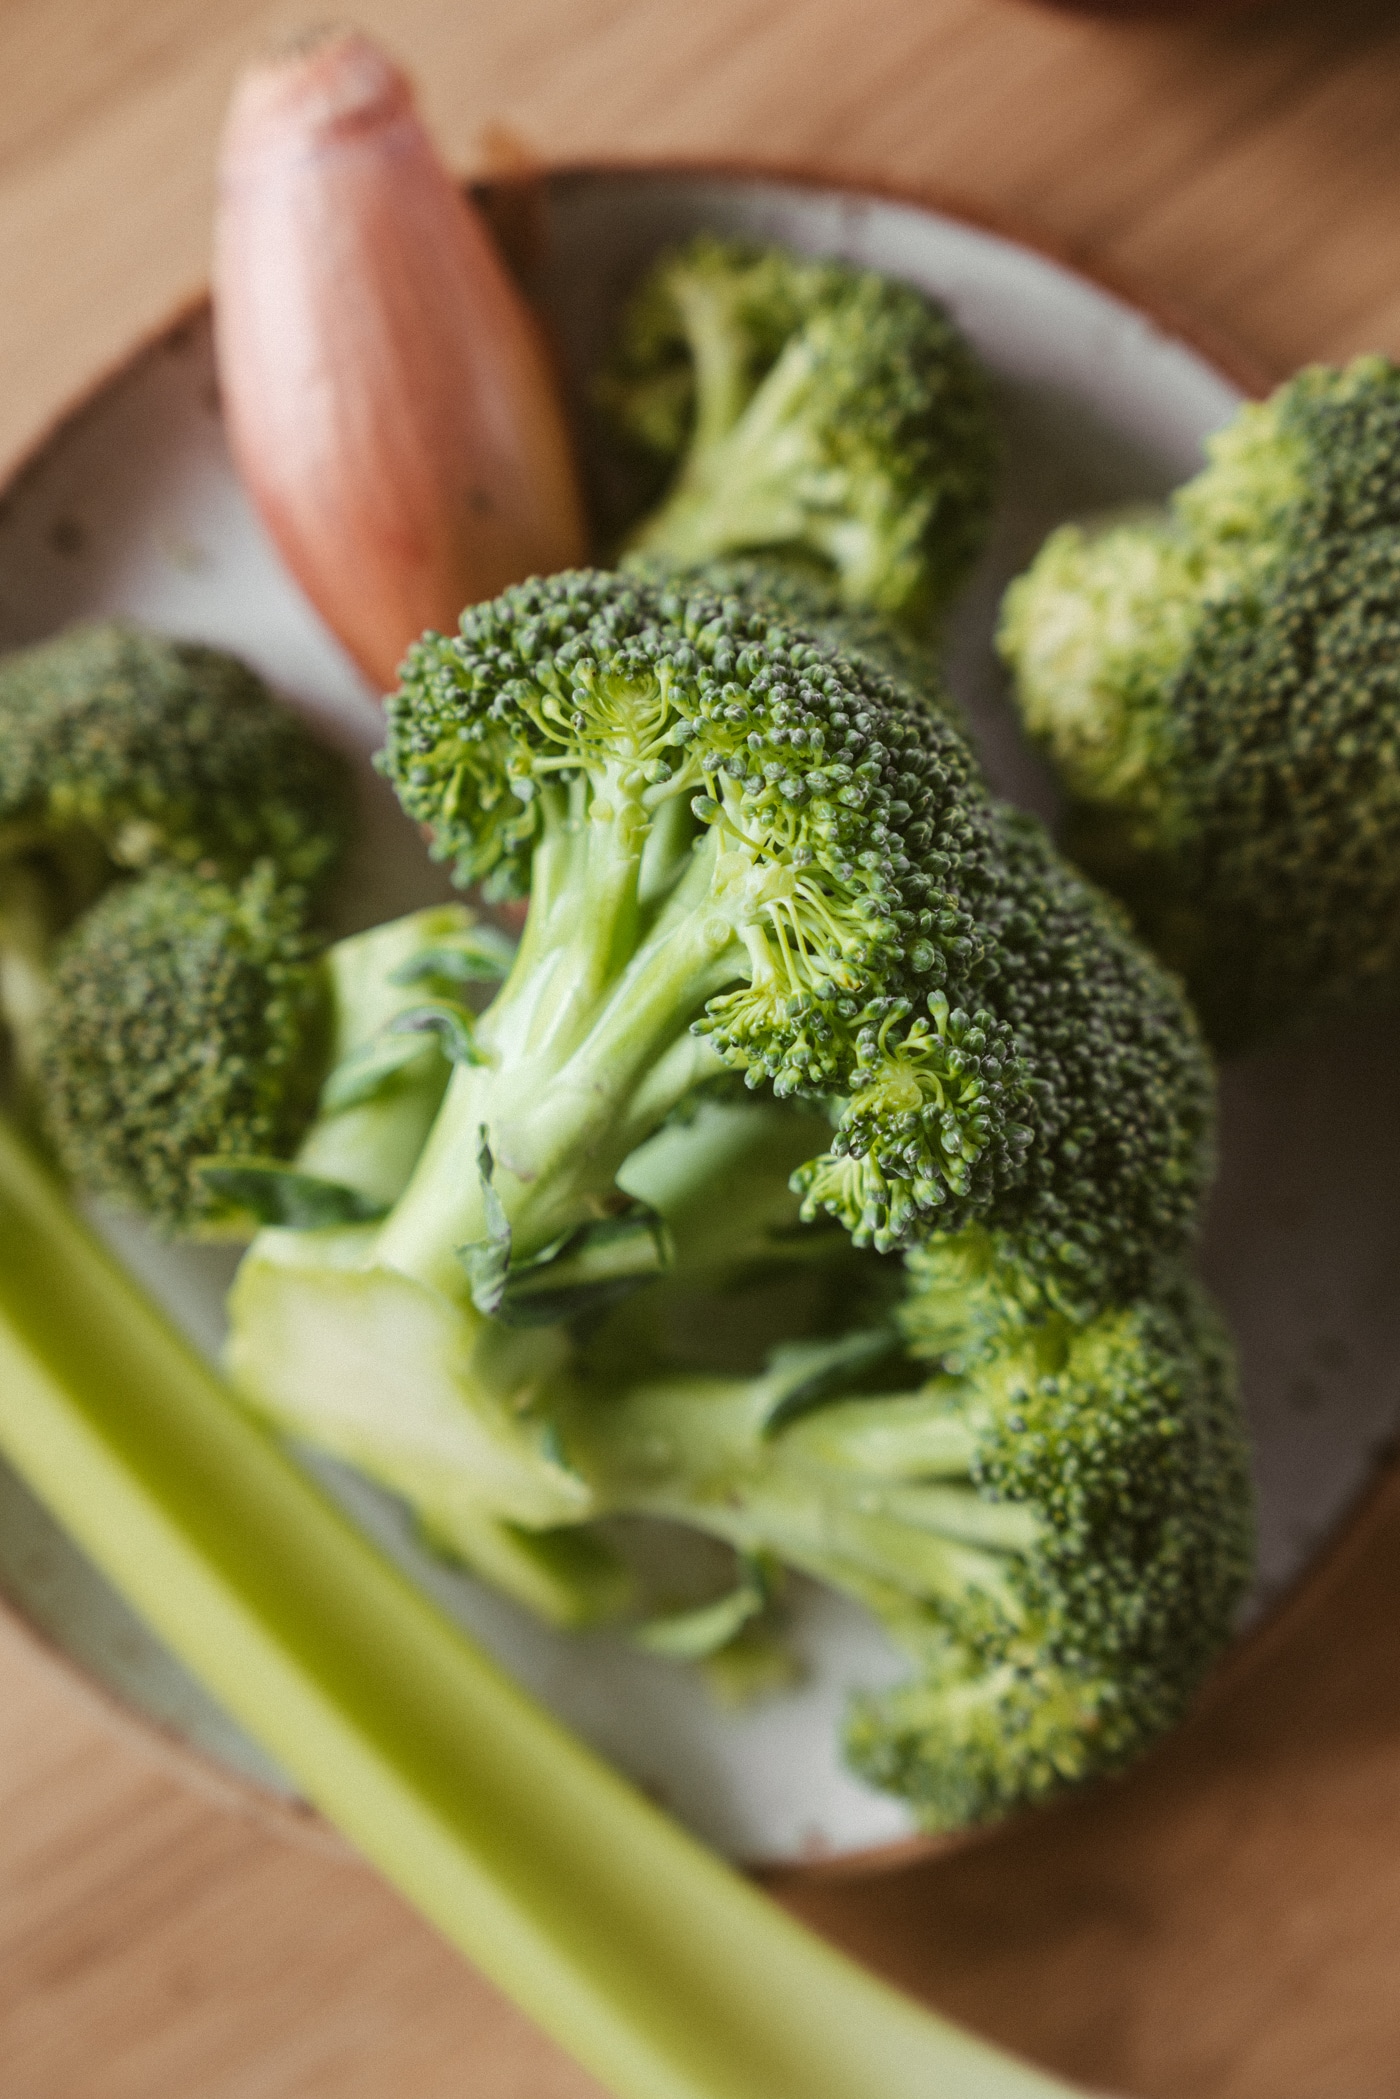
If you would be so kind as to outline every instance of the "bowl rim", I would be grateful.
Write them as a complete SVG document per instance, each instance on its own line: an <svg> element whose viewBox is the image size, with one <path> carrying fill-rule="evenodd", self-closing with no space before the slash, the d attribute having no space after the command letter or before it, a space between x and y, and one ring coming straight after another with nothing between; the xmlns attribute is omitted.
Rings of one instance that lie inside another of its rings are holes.
<svg viewBox="0 0 1400 2099"><path fill-rule="evenodd" d="M510 263L525 273L546 227L549 193L565 185L609 180L688 179L771 186L895 205L947 220L1046 260L1137 314L1193 352L1246 396L1259 399L1283 376L1222 328L1159 296L1026 217L966 198L940 184L831 169L816 161L696 154L653 159L595 156L553 161L512 148L500 164L464 179L461 186L484 204L508 207L493 229ZM173 1724L143 1712L94 1676L11 1598L0 1592L0 1623L62 1676L134 1748L209 1802L300 1844L347 1858L354 1850L314 1808L296 1796L280 1794L186 1741ZM1322 1600L1367 1540L1399 1468L1381 1457L1370 1481L1298 1580L1228 1649L1200 1686L1184 1721L1212 1708ZM60 439L142 360L207 316L213 304L207 284L177 300L163 318L143 329L52 410L0 468L0 506L9 502ZM787 1860L743 1860L739 1866L775 1889L809 1880L836 1881L883 1875L953 1854L1055 1811L1054 1801L997 1820L946 1833L916 1833L884 1843ZM1071 1789L1064 1799L1077 1799L1117 1780L1111 1775ZM1171 1734L1129 1769L1155 1759Z"/></svg>

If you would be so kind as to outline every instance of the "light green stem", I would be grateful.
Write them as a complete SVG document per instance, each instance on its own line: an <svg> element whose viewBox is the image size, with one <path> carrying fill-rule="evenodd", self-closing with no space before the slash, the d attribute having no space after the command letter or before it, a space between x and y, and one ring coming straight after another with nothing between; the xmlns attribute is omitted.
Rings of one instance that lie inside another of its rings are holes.
<svg viewBox="0 0 1400 2099"><path fill-rule="evenodd" d="M1067 2088L928 2015L821 1944L674 1826L548 1718L371 1548L248 1417L74 1218L62 1196L7 1129L0 1125L0 1448L90 1558L339 1828L439 1930L620 2099L1071 2099Z"/></svg>

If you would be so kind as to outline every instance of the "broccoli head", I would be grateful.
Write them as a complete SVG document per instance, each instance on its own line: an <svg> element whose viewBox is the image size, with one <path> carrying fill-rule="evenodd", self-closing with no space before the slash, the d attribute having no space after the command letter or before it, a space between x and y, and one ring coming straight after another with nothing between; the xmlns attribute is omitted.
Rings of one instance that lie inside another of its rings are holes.
<svg viewBox="0 0 1400 2099"><path fill-rule="evenodd" d="M271 860L283 882L313 890L334 870L348 837L349 802L346 770L241 662L218 651L163 638L117 622L72 629L0 662L0 1009L25 1069L45 995L49 945L113 880L153 867L180 868L237 882L260 860Z"/></svg>
<svg viewBox="0 0 1400 2099"><path fill-rule="evenodd" d="M853 1702L846 1743L851 1765L874 1783L907 1796L927 1826L942 1830L985 1819L1128 1761L1179 1719L1206 1669L1229 1638L1252 1571L1253 1532L1247 1456L1224 1329L1198 1286L1168 1273L1148 1296L1078 1325L1060 1318L1008 1329L915 1394L868 1408L860 1399L812 1416L802 1431L823 1458L873 1477L895 1513L946 1539L954 1565L890 1595L876 1572L867 1597L916 1662L910 1680ZM952 1448L959 1430L966 1438L965 1467L956 1469ZM918 1326L918 1268L914 1262L912 1324Z"/></svg>
<svg viewBox="0 0 1400 2099"><path fill-rule="evenodd" d="M837 584L844 602L918 623L944 608L982 548L990 514L996 452L988 382L943 309L911 288L846 264L704 235L660 257L623 316L617 346L598 384L599 398L621 431L675 472L662 501L631 534L630 549L686 566L761 549L814 564Z"/></svg>
<svg viewBox="0 0 1400 2099"><path fill-rule="evenodd" d="M832 580L815 567L788 560L750 556L706 562L696 567L678 567L657 557L635 556L627 563L627 572L652 586L684 594L698 592L721 599L737 598L764 611L775 623L796 629L839 656L868 659L886 678L908 686L961 729L963 717L946 685L934 649L906 627L867 607L848 604Z"/></svg>
<svg viewBox="0 0 1400 2099"><path fill-rule="evenodd" d="M1066 1258L1112 1288L1145 1248L1122 1224L1151 1210L1151 1231L1189 1237L1207 1166L1210 1079L1189 1014L1103 905L990 801L958 732L918 691L775 620L765 602L585 572L522 586L464 615L461 636L419 643L390 706L385 771L459 878L531 894L525 936L511 974L477 1030L477 1062L457 1074L418 1172L383 1230L382 1258L450 1294L465 1288L457 1248L487 1237L485 1184L473 1165L488 1132L499 1202L521 1258L614 1204L620 1163L698 1084L728 1068L751 1085L828 1104L837 1120L831 1147L802 1170L807 1201L883 1251L936 1225L950 1230L1006 1205L1042 1216Z"/></svg>
<svg viewBox="0 0 1400 2099"><path fill-rule="evenodd" d="M830 1582L875 1611L915 1660L910 1686L855 1709L851 1754L935 1821L994 1812L1126 1756L1176 1710L1225 1623L1227 1575L1168 1537L1177 1483L1201 1502L1224 1562L1244 1520L1221 1426L1212 1503L1197 1477L1207 1391L1230 1411L1213 1329L1176 1273L1193 1234L1209 1155L1209 1070L1178 994L1032 823L996 806L936 696L801 612L814 586L578 573L518 587L413 650L390 711L384 770L459 878L530 898L518 949L460 905L417 914L323 950L307 932L303 894L269 857L239 876L162 864L117 876L55 947L39 1077L50 1131L76 1178L183 1231L256 1230L230 1298L230 1370L251 1404L281 1429L355 1464L406 1501L433 1542L556 1623L623 1616L660 1652L700 1655L757 1622L784 1567ZM735 1589L676 1603L619 1546L614 1518L676 1521L733 1550Z"/></svg>
<svg viewBox="0 0 1400 2099"><path fill-rule="evenodd" d="M43 1126L63 1170L85 1191L150 1216L170 1233L185 1235L216 1229L224 1204L200 1176L199 1163L215 1153L290 1158L313 1114L324 1069L327 1003L320 942L306 932L304 896L279 886L272 864L262 861L237 887L182 869L159 869L111 888L57 942L50 961L48 995L38 1020L35 1078Z"/></svg>
<svg viewBox="0 0 1400 2099"><path fill-rule="evenodd" d="M1228 1050L1300 1031L1328 1013L1394 999L1400 980L1400 694L1393 643L1400 628L1400 367L1370 356L1341 369L1309 368L1209 441L1210 462L1160 513L1057 531L1007 597L1000 637L1026 724L1054 762L1070 798L1068 844L1077 860L1127 901L1144 935L1186 979L1216 1046Z"/></svg>

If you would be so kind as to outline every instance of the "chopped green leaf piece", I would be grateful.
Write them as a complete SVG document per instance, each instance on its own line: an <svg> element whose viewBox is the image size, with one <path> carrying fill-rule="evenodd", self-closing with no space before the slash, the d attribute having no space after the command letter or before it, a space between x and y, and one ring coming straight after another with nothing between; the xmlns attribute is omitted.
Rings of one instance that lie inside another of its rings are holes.
<svg viewBox="0 0 1400 2099"><path fill-rule="evenodd" d="M504 1324L522 1326L555 1324L600 1311L664 1274L672 1259L662 1220L640 1205L623 1216L583 1227L534 1259L509 1269L495 1313Z"/></svg>
<svg viewBox="0 0 1400 2099"><path fill-rule="evenodd" d="M373 1098L408 1066L420 1059L429 1046L423 1039L399 1033L381 1033L359 1047L334 1068L323 1085L320 1097L320 1112L330 1115L361 1104Z"/></svg>
<svg viewBox="0 0 1400 2099"><path fill-rule="evenodd" d="M345 1184L321 1179L273 1159L216 1157L196 1163L195 1171L208 1190L234 1213L248 1216L258 1224L294 1230L315 1230L374 1221L384 1214L384 1208Z"/></svg>
<svg viewBox="0 0 1400 2099"><path fill-rule="evenodd" d="M423 949L392 972L390 982L403 987L436 980L455 984L504 981L515 957L516 945L505 933L488 924L479 924L460 938Z"/></svg>
<svg viewBox="0 0 1400 2099"><path fill-rule="evenodd" d="M773 1368L791 1379L782 1386L765 1424L767 1434L773 1434L835 1394L847 1392L863 1373L888 1359L900 1349L899 1335L887 1328L850 1333L833 1342L796 1343L775 1352Z"/></svg>
<svg viewBox="0 0 1400 2099"><path fill-rule="evenodd" d="M743 1565L741 1581L730 1593L703 1605L653 1618L632 1631L633 1643L648 1653L675 1660L692 1661L711 1657L727 1646L767 1605L771 1590L760 1562L748 1559Z"/></svg>
<svg viewBox="0 0 1400 2099"><path fill-rule="evenodd" d="M484 1238L458 1248L458 1256L469 1277L472 1302L477 1310L488 1317L497 1313L503 1299L510 1262L513 1235L509 1221L494 1186L494 1161L485 1125L478 1130L477 1168L487 1232Z"/></svg>
<svg viewBox="0 0 1400 2099"><path fill-rule="evenodd" d="M486 1061L477 1045L472 1015L459 1005L445 1000L428 1002L398 1013L390 1024L390 1033L401 1035L431 1032L437 1035L444 1053L455 1066L479 1066Z"/></svg>

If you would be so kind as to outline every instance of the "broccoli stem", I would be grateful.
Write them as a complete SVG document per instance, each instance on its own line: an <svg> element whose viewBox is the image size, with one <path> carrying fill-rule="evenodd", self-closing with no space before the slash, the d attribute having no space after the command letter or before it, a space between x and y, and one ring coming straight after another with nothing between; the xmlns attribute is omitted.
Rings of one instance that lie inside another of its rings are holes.
<svg viewBox="0 0 1400 2099"><path fill-rule="evenodd" d="M649 823L641 795L614 784L614 796L596 792L586 816L567 819L572 835L562 837L558 805L548 813L545 886L533 901L517 962L477 1032L482 1064L456 1070L417 1168L381 1234L377 1258L460 1302L471 1287L458 1250L489 1237L486 1191L477 1165L484 1131L495 1164L494 1188L511 1228L514 1256L527 1259L576 1226L620 1207L615 1178L625 1159L720 1060L688 1031L707 998L733 981L746 960L729 912L713 896L714 836L703 841L648 929L638 896ZM576 880L561 892L550 877L567 855Z"/></svg>
<svg viewBox="0 0 1400 2099"><path fill-rule="evenodd" d="M659 512L645 522L628 543L631 552L659 554L681 566L698 565L735 548L803 543L810 536L813 508L821 512L821 475L812 456L811 436L799 412L817 362L816 354L803 337L790 342L740 417L729 420L703 414L679 481ZM833 473L831 502L834 516L844 492Z"/></svg>
<svg viewBox="0 0 1400 2099"><path fill-rule="evenodd" d="M756 1379L669 1375L566 1407L560 1418L561 1444L571 1469L589 1482L597 1510L621 1509L700 1527L748 1555L771 1554L886 1614L895 1595L906 1612L925 1606L965 1609L969 1591L979 1594L1014 1626L1025 1614L1011 1578L1013 1562L1032 1548L1043 1529L1040 1517L1024 1504L986 1499L967 1479L974 1444L966 1421L940 1411L932 1393L881 1395L832 1401L784 1427L772 1425L792 1387L793 1369L780 1355L770 1370ZM861 1493L852 1494L852 1469L864 1477Z"/></svg>

